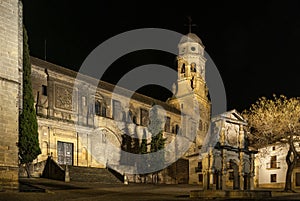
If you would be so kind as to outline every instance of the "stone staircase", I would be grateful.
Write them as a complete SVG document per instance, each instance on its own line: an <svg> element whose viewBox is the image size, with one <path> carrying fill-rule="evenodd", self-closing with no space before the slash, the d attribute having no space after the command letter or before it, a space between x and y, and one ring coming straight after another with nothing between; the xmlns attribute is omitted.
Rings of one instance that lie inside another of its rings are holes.
<svg viewBox="0 0 300 201"><path fill-rule="evenodd" d="M69 172L70 181L87 182L94 182L106 184L121 184L123 183L118 177L120 178L120 176L115 174L119 174L117 173L108 169L102 168L83 167L75 166L68 166Z"/></svg>

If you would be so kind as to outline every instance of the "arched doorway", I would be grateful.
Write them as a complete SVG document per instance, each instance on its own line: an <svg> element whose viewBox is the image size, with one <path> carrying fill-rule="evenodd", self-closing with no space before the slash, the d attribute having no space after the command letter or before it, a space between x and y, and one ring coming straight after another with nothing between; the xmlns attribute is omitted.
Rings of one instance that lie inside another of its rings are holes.
<svg viewBox="0 0 300 201"><path fill-rule="evenodd" d="M239 189L240 185L239 184L240 179L239 178L239 170L238 165L236 161L232 160L233 176L233 189Z"/></svg>
<svg viewBox="0 0 300 201"><path fill-rule="evenodd" d="M240 185L239 170L238 164L236 160L230 159L229 164L228 162L229 168L228 166L229 181L231 181L232 185L232 189L240 189Z"/></svg>

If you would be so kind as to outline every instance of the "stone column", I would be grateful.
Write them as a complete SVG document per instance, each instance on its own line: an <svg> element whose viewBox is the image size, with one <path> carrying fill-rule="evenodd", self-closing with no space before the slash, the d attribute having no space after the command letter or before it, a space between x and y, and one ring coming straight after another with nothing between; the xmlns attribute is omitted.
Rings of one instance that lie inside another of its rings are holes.
<svg viewBox="0 0 300 201"><path fill-rule="evenodd" d="M209 174L209 166L208 153L204 153L206 154L203 154L202 165L203 163L203 189L206 190L210 188L208 188L209 184L209 179L210 181Z"/></svg>
<svg viewBox="0 0 300 201"><path fill-rule="evenodd" d="M222 190L226 190L227 189L226 185L227 177L226 178L227 170L227 161L226 163L227 157L227 150L222 148L221 153L222 163L221 174L221 188ZM222 120L221 127L220 138L220 142L221 146L224 146L225 144L225 122L226 121Z"/></svg>
<svg viewBox="0 0 300 201"><path fill-rule="evenodd" d="M254 177L255 171L254 173L255 169L254 164L255 157L253 153L251 153L250 156L250 176L249 178L250 182L249 180L250 186L250 190L254 190Z"/></svg>
<svg viewBox="0 0 300 201"><path fill-rule="evenodd" d="M240 186L240 190L244 190L244 152L239 152L239 161L240 159L239 166L239 174L240 180L239 182ZM243 125L239 125L239 147L242 151L245 147L245 141L244 130Z"/></svg>
<svg viewBox="0 0 300 201"><path fill-rule="evenodd" d="M213 148L211 147L209 147L208 156L208 161L209 167L208 171L209 177L209 185L210 189L214 189L214 184L213 186L214 178L214 159Z"/></svg>
<svg viewBox="0 0 300 201"><path fill-rule="evenodd" d="M222 152L222 175L221 174L222 179L220 180L222 180L221 187L222 190L227 190L226 184L227 176L226 178L227 170L226 155L226 153L227 151L223 149Z"/></svg>
<svg viewBox="0 0 300 201"><path fill-rule="evenodd" d="M239 178L240 176L239 181L240 188L238 189L243 190L244 190L244 152L240 152L239 155L239 157L240 161L238 167L239 165Z"/></svg>

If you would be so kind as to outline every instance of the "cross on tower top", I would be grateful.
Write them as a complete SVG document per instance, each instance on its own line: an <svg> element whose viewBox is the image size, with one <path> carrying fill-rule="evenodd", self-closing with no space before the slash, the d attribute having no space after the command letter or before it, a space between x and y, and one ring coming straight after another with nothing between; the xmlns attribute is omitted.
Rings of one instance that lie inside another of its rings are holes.
<svg viewBox="0 0 300 201"><path fill-rule="evenodd" d="M189 28L189 33L191 33L193 25L194 26L196 26L196 24L192 24L192 20L191 16L186 17L188 18L189 24L184 26L188 26Z"/></svg>

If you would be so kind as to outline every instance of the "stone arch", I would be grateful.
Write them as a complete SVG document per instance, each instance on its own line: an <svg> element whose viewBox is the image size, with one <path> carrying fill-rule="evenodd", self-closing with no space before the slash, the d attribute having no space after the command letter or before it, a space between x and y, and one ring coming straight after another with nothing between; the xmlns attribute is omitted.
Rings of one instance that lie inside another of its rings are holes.
<svg viewBox="0 0 300 201"><path fill-rule="evenodd" d="M229 158L227 161L227 167L228 171L227 171L229 175L228 176L229 180L233 181L232 182L232 188L235 189L240 189L240 183L239 166L240 160L236 158Z"/></svg>
<svg viewBox="0 0 300 201"><path fill-rule="evenodd" d="M107 127L101 127L96 129L91 133L87 136L89 137L87 145L83 144L83 146L88 146L88 152L92 159L89 163L89 165L96 166L101 166L105 167L108 164L112 165L117 165L120 157L121 151L120 146L121 148L121 136L119 133L120 131L113 127L111 129Z"/></svg>
<svg viewBox="0 0 300 201"><path fill-rule="evenodd" d="M109 139L110 137L108 136L112 136L112 137L117 139L117 142L121 145L122 140L121 136L116 134L116 132L115 132L111 129L107 127L102 127L104 128L99 128L99 131L105 132L106 139L110 140Z"/></svg>

